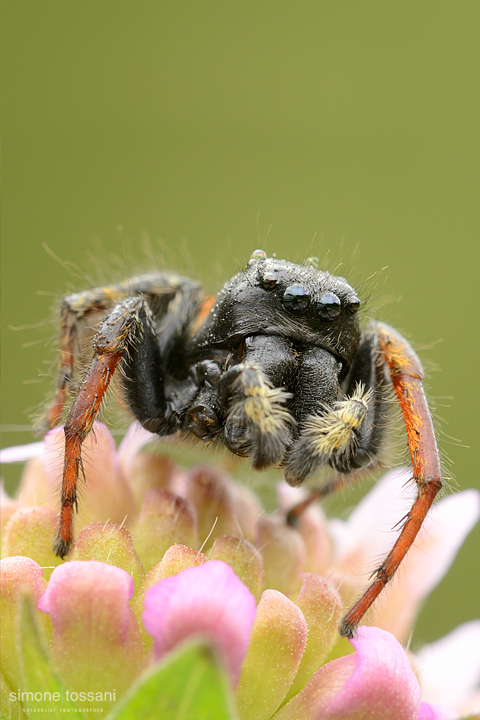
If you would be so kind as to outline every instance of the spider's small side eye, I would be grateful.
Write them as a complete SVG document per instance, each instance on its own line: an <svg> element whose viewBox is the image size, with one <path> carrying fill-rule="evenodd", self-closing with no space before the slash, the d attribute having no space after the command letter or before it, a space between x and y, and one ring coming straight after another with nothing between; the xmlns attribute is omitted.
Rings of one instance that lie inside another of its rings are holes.
<svg viewBox="0 0 480 720"><path fill-rule="evenodd" d="M356 297L350 301L349 302L347 308L348 310L351 314L355 314L359 310L361 303L360 299Z"/></svg>
<svg viewBox="0 0 480 720"><path fill-rule="evenodd" d="M261 284L264 289L268 290L272 289L276 286L277 280L276 275L272 272L266 272L260 279Z"/></svg>
<svg viewBox="0 0 480 720"><path fill-rule="evenodd" d="M310 291L302 285L292 285L286 289L282 298L282 303L286 310L291 313L296 315L304 313L308 309L310 302Z"/></svg>
<svg viewBox="0 0 480 720"><path fill-rule="evenodd" d="M319 319L325 322L331 322L338 318L341 312L341 301L334 293L325 293L316 304L316 314Z"/></svg>

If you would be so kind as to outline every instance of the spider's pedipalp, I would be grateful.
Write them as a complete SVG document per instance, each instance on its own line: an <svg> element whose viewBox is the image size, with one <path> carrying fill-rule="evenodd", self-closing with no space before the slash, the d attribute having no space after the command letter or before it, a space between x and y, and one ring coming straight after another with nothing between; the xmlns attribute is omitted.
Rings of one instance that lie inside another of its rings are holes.
<svg viewBox="0 0 480 720"><path fill-rule="evenodd" d="M292 485L298 485L319 466L328 464L340 472L349 472L352 468L352 462L358 453L359 445L358 433L367 415L372 399L373 392L360 382L351 396L335 403L332 407L325 406L323 415L311 415L306 421L301 435L289 453L285 466L285 480Z"/></svg>
<svg viewBox="0 0 480 720"><path fill-rule="evenodd" d="M253 467L260 469L279 463L291 438L291 427L294 421L286 406L291 394L282 388L275 388L256 364L242 364L234 367L224 375L225 381L231 387L231 397L225 429L227 445L235 445L235 452L243 451L251 457Z"/></svg>

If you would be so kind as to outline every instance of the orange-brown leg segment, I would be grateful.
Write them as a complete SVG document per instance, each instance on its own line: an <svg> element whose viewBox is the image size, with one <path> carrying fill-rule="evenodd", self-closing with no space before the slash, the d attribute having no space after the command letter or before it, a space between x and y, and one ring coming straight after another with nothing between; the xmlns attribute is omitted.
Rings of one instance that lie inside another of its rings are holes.
<svg viewBox="0 0 480 720"><path fill-rule="evenodd" d="M77 324L75 319L69 309L67 302L63 301L61 312L60 337L60 353L57 391L54 400L47 413L45 430L54 427L58 422L64 407L73 378L75 355L75 348L77 337Z"/></svg>
<svg viewBox="0 0 480 720"><path fill-rule="evenodd" d="M83 442L91 430L112 377L138 324L138 310L145 307L143 298L127 298L110 312L99 328L94 340L94 356L69 412L65 427L65 453L62 486L60 521L57 535L54 545L54 552L62 558L68 553L73 541L73 516L76 509L78 477L82 467L81 450Z"/></svg>
<svg viewBox="0 0 480 720"><path fill-rule="evenodd" d="M313 489L305 499L292 507L286 514L286 522L291 527L297 527L299 519L305 510L315 501L324 499L329 495L338 491L352 484L352 480L351 476L343 475L338 475L331 481L318 488ZM359 479L360 475L358 473L354 480Z"/></svg>
<svg viewBox="0 0 480 720"><path fill-rule="evenodd" d="M403 413L413 471L413 477L417 486L417 496L406 518L399 536L388 556L375 572L373 581L364 594L348 612L341 622L339 631L342 636L353 637L360 622L374 601L393 576L413 543L432 504L435 497L442 486L442 478L441 465L431 417L422 385L423 373L421 363L410 345L397 331L382 323L376 323L379 348L389 369L392 383Z"/></svg>
<svg viewBox="0 0 480 720"><path fill-rule="evenodd" d="M63 299L60 309L60 343L57 387L54 398L44 417L40 418L34 429L35 434L41 436L59 423L73 382L76 362L80 349L79 345L85 330L84 325L87 318L93 322L96 315L106 312L125 295L125 290L120 286L107 286L68 296Z"/></svg>
<svg viewBox="0 0 480 720"><path fill-rule="evenodd" d="M65 435L65 450L61 502L60 520L58 532L54 545L54 552L62 558L67 554L73 541L73 515L76 510L78 477L82 467L81 450L82 444L92 427L94 421L97 416L111 378L123 354L123 349L117 352L107 349L94 357L69 413L64 429Z"/></svg>

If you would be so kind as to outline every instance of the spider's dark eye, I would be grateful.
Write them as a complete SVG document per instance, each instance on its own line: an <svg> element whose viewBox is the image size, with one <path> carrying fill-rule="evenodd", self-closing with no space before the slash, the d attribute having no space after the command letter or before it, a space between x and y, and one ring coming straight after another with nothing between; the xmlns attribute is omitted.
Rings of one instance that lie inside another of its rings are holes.
<svg viewBox="0 0 480 720"><path fill-rule="evenodd" d="M349 312L354 315L359 310L361 303L360 298L359 300L356 296L354 299L350 300L347 307Z"/></svg>
<svg viewBox="0 0 480 720"><path fill-rule="evenodd" d="M300 285L292 285L286 289L282 299L282 303L286 310L293 314L301 314L305 312L309 306L310 302L310 291L306 288Z"/></svg>
<svg viewBox="0 0 480 720"><path fill-rule="evenodd" d="M341 301L334 293L325 293L316 304L316 314L319 319L326 322L330 322L338 318L341 312Z"/></svg>

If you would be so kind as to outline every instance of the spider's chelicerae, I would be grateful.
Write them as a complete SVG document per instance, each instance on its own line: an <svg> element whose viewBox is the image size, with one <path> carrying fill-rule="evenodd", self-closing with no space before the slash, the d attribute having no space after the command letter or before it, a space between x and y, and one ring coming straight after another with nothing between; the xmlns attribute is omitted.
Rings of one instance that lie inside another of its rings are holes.
<svg viewBox="0 0 480 720"><path fill-rule="evenodd" d="M45 419L49 428L57 423L68 395L82 323L99 312L104 315L93 340L93 358L73 402L65 426L65 450L60 523L54 551L64 558L72 544L82 443L90 431L115 370L121 365L121 383L126 401L137 420L147 429L163 437L179 431L192 434L203 441L220 443L236 454L247 457L256 470L280 465L288 484L299 485L323 464L336 470L335 479L316 494L321 496L358 478L358 469L375 464L384 439L387 410L385 389L392 384L404 417L417 495L390 553L375 572L370 586L341 622L340 634L351 637L366 611L396 571L413 542L441 484L441 468L432 422L422 387L423 367L409 344L395 329L371 320L362 331L358 317L359 297L344 279L319 270L311 264L299 265L269 257L262 251L254 251L246 269L227 282L214 301L204 298L198 282L169 273L146 274L118 284L65 297L61 307L61 350L58 391ZM299 505L286 518L292 523L301 509Z"/></svg>

